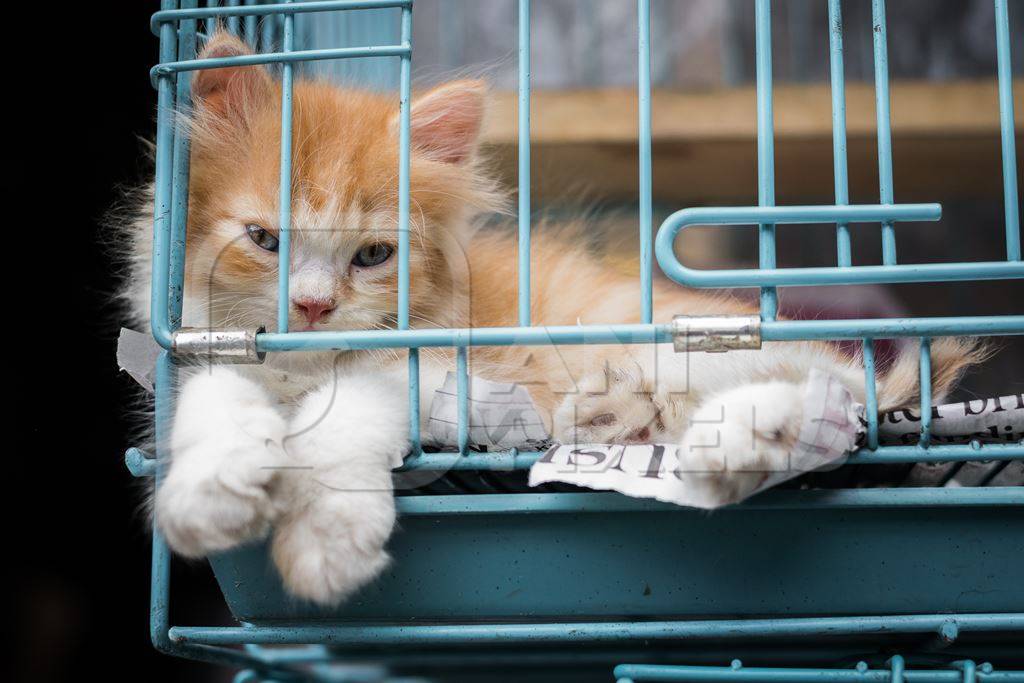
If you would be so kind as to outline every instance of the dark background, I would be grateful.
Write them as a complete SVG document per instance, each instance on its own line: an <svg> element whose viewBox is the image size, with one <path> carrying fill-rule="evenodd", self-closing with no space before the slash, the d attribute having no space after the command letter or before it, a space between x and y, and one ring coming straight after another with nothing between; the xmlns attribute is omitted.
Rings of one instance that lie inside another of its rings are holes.
<svg viewBox="0 0 1024 683"><path fill-rule="evenodd" d="M8 207L23 207L8 214L18 246L8 248L8 271L21 270L11 303L22 311L8 329L28 336L29 344L7 357L16 374L9 398L16 417L7 427L17 440L4 453L15 464L16 474L6 496L6 563L15 575L6 581L12 602L3 619L13 631L12 652L4 658L14 666L14 680L37 683L104 677L141 681L198 681L231 674L157 654L148 643L149 543L145 522L138 511L143 491L124 467L123 456L132 426L124 406L135 391L132 381L117 372L114 356L119 317L111 301L113 270L100 234L103 215L119 197L118 185L138 182L150 171L139 136L152 137L156 100L147 75L157 56L157 41L147 27L155 2L122 2L115 11L79 12L47 26L44 36L27 29L56 17L24 17L26 49L53 48L49 65L22 63L4 74L23 80L20 91L5 99L14 121L7 141L8 167ZM177 567L172 585L195 594L195 606L216 609L223 603L201 567ZM218 616L179 614L183 622Z"/></svg>

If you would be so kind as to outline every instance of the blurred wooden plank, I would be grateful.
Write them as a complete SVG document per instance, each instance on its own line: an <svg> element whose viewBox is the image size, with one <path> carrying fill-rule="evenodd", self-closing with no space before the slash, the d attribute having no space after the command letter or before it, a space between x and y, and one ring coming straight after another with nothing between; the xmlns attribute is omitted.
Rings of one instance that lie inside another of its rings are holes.
<svg viewBox="0 0 1024 683"><path fill-rule="evenodd" d="M944 83L893 82L892 91L895 186L898 201L1001 197L998 103L995 80ZM654 193L657 200L670 203L751 202L756 196L756 128L753 87L694 93L656 91L653 95ZM532 129L535 196L541 201L581 198L593 200L633 200L637 195L636 98L633 90L601 90L593 91L537 91L533 98ZM828 201L832 194L831 104L828 85L777 86L775 104L777 192L781 201ZM874 94L871 84L851 83L847 89L848 145L851 195L857 202L877 201ZM514 93L497 93L484 134L485 143L505 181L514 183L516 158L516 110ZM1024 79L1014 81L1018 158L1024 158Z"/></svg>

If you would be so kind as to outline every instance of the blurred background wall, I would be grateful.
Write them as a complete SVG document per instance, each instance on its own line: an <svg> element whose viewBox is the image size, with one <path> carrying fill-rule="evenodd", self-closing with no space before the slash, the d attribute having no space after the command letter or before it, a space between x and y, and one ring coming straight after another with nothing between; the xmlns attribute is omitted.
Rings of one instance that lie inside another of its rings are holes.
<svg viewBox="0 0 1024 683"><path fill-rule="evenodd" d="M898 244L901 263L1005 259L993 3L989 0L898 0L887 4L896 202L941 202L945 213L940 223L898 225ZM637 234L636 6L626 0L535 0L532 5L532 209L557 218L588 213L596 240ZM655 226L672 211L689 206L757 204L753 2L749 0L652 0L653 151ZM834 201L827 5L817 0L775 0L772 9L777 202L793 204L827 204ZM511 193L517 185L517 7L511 0L417 0L414 16L414 80L420 87L458 76L486 77L495 90L484 138L486 150ZM781 292L783 314L805 317L851 317L1020 313L1024 308L1024 284L981 282L821 289L792 287ZM857 0L843 3L850 198L854 203L878 203L871 2ZM398 42L398 12L385 10L340 17L306 14L300 28L310 46ZM752 228L689 229L676 244L685 264L700 267L750 266L756 263L756 234ZM835 265L834 229L819 225L779 227L779 261L782 266ZM1019 391L1024 382L1024 343L1010 339L1005 352L965 385L964 394ZM310 64L310 72L342 82L384 89L397 87L395 61L376 60ZM881 263L878 227L854 227L854 264ZM1024 5L1010 3L1011 36L1024 36ZM1016 89L1017 148L1021 150L1024 90L1018 77ZM636 273L636 254L626 252L617 265ZM1024 69L1024 48L1011 51L1015 73Z"/></svg>

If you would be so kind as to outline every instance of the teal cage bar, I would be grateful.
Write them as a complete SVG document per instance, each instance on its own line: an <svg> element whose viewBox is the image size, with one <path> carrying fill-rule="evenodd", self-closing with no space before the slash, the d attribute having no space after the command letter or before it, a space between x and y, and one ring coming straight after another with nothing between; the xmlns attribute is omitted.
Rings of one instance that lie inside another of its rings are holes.
<svg viewBox="0 0 1024 683"><path fill-rule="evenodd" d="M913 337L920 342L922 415L930 415L930 339L943 335L1024 335L1024 315L888 319L790 321L776 319L776 287L1024 278L1021 255L1008 2L994 0L1007 258L997 262L914 264L897 259L897 223L940 219L939 204L897 204L893 184L885 1L872 0L879 181L878 204L850 204L847 175L842 2L828 0L835 185L835 204L820 206L775 206L771 0L755 0L758 206L681 209L665 219L652 241L651 90L651 0L637 0L640 288L641 324L532 327L530 312L530 0L517 0L519 163L518 327L478 329L414 329L409 322L409 144L413 0L330 0L268 4L163 0L151 24L160 41L159 62L150 73L158 93L151 332L164 350L157 367L156 443L165 443L174 406L175 336L181 326L189 175L189 138L173 121L178 107L187 107L191 71L254 64L278 65L282 86L278 329L254 335L259 352L407 348L413 449L403 470L507 471L527 469L541 454L519 451L469 453L467 348L471 346L671 342L672 327L652 320L653 263L681 286L760 288L763 340L860 339L868 388L868 443L849 462L863 465L1024 459L1024 443L932 445L926 417L917 445L878 446L875 390L875 339ZM536 611L505 612L464 601L451 611L461 616L454 623L437 615L458 596L410 601L424 611L381 624L394 610L381 589L339 614L290 607L272 578L258 571L230 588L228 579L259 565L259 548L211 560L240 627L172 627L169 618L169 551L157 531L153 535L151 635L157 649L172 654L246 669L238 680L346 680L330 667L341 651L364 653L382 645L403 647L403 662L416 662L422 647L521 647L520 662L629 662L639 642L672 645L695 659L756 650L749 640L767 639L784 664L854 656L866 636L895 638L905 652L928 651L923 665L933 666L936 653L990 653L1024 663L1024 592L1017 577L998 598L949 612L928 603L885 598L869 613L829 613L829 599L793 613L781 602L761 608L721 607L671 600L673 615L625 602L613 618L565 587L561 611L535 619ZM311 61L397 58L400 120L397 330L290 332L288 328L288 274L291 216L291 98L296 69ZM955 544L955 531L984 539L988 567L1024 572L1024 490L1018 487L769 492L723 516L726 533L734 533L751 512L788 520L779 531L808 513L856 529L849 541L894 556L910 553L901 540L873 532L893 520L942 520L947 529L931 529L932 538ZM481 520L512 535L533 531L545 538L535 519L615 526L619 518L683 520L696 536L706 532L702 519L680 509L606 494L546 493L401 497L398 509L412 527L421 520L443 544L443 520L475 543L489 538L464 520ZM881 668L860 662L852 668L795 668L621 665L614 674L621 681L640 680L1022 680L1021 676L961 657L951 667L913 670L895 655ZM425 453L419 448L419 355L422 347L456 347L459 409L459 453ZM759 225L759 264L749 270L695 270L680 263L672 249L677 234L691 225ZM393 12L400 36L395 43L322 47L305 45L298 19L333 12ZM836 266L777 268L775 225L822 222L836 227ZM219 20L261 49L257 55L197 60L197 34L211 31ZM879 224L883 265L855 265L851 259L850 225ZM153 456L132 448L125 459L134 474L160 478L166 455L160 447ZM635 554L647 553L646 538L636 538ZM946 590L943 575L934 575L934 591ZM451 661L464 664L473 658L461 651ZM485 650L476 654L499 662L499 653ZM681 642L710 643L691 652ZM615 644L615 652L595 650L594 645ZM591 603L605 593L592 585Z"/></svg>

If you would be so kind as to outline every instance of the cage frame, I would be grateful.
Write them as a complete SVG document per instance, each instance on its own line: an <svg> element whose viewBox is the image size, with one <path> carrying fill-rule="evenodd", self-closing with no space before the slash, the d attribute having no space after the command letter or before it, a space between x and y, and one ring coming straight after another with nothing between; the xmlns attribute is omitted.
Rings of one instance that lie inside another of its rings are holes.
<svg viewBox="0 0 1024 683"><path fill-rule="evenodd" d="M1021 459L1024 443L941 445L930 444L930 339L941 335L1024 335L1024 315L804 321L776 320L778 286L1023 278L1007 0L994 0L1007 259L989 263L903 264L897 260L895 223L906 220L939 220L939 204L898 204L894 198L885 9L885 0L872 0L880 203L873 205L848 204L841 0L828 0L835 184L834 205L775 207L770 0L755 0L758 174L758 206L684 209L666 218L653 238L651 183L651 72L650 0L637 0L640 289L641 324L550 327L530 326L530 0L518 0L519 76L518 327L478 329L413 329L409 319L409 195L412 32L412 0L333 0L198 7L197 0L163 0L150 25L160 40L159 62L150 73L158 93L151 333L164 350L157 363L156 443L166 443L174 402L170 392L177 373L175 336L181 326L189 175L187 137L174 123L175 111L189 101L189 73L198 69L279 63L282 82L282 117L279 237L279 305L276 331L254 334L258 352L408 348L412 451L403 470L496 470L529 468L541 453L517 451L470 453L467 448L467 347L485 345L666 343L673 341L673 327L652 322L653 261L674 281L693 287L757 287L760 291L760 335L766 341L853 339L862 341L867 391L868 446L848 459L855 464ZM298 332L288 331L288 273L291 221L291 107L295 65L309 60L393 57L400 61L399 108L398 317L397 330ZM151 635L156 648L169 654L251 669L251 676L288 679L310 675L292 665L310 660L260 648L260 643L337 643L343 627L174 627L168 622L170 551L157 530L153 531ZM400 638L405 642L463 642L528 626L545 642L569 641L565 634L617 634L626 639L663 636L726 637L739 628L749 635L856 632L880 627L871 617L834 617L834 622L820 619L745 620L740 625L721 621L605 622L591 624L419 625L349 628L347 642L368 644ZM878 446L874 340L899 337L918 338L921 349L922 434L916 446ZM459 380L460 450L456 453L426 453L419 447L419 348L455 347ZM295 50L295 16L302 13L367 9L400 9L401 38L398 44ZM689 225L726 225L739 223L759 225L759 265L751 270L695 271L680 263L672 249L674 237ZM237 57L195 60L199 22L225 20L255 36L258 18L280 18L281 50ZM776 269L775 225L802 222L835 223L837 266ZM940 635L952 624L959 632L1005 630L1024 633L1024 613L876 617L912 633ZM883 505L1024 506L1024 489L891 490ZM802 508L880 506L877 493L853 490L828 492L769 492L752 505L794 505ZM880 222L883 262L880 266L853 265L850 250L850 223ZM159 446L155 455L132 449L125 458L134 475L161 478L166 455ZM571 504L559 494L547 494L547 504L533 499L510 504L526 512L540 505ZM690 678L643 678L644 671L625 668L620 680L694 680ZM933 680L899 673L894 658L890 680ZM707 671L706 680L755 680ZM983 668L970 674L982 680L1019 680L994 676ZM402 500L399 511L417 515L416 501Z"/></svg>

